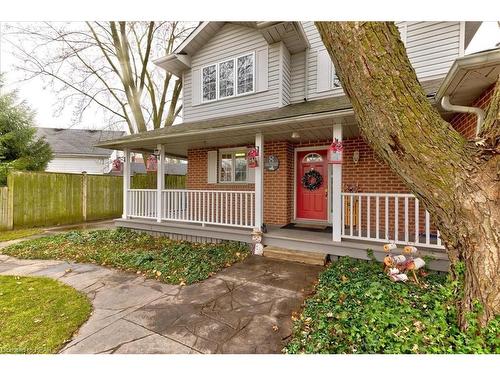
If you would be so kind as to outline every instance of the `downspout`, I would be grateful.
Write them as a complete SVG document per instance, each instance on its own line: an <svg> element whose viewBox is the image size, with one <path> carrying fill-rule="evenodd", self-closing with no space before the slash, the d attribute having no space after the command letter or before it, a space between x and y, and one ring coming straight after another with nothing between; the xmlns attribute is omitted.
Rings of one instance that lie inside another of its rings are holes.
<svg viewBox="0 0 500 375"><path fill-rule="evenodd" d="M451 104L449 100L450 100L449 96L443 96L441 100L441 105L443 109L454 112L467 113L472 113L477 116L476 137L479 133L485 118L485 112L481 108L475 107L471 107Z"/></svg>
<svg viewBox="0 0 500 375"><path fill-rule="evenodd" d="M304 56L305 61L304 66L304 102L308 102L308 94L309 74L309 55L310 49L311 48L307 47L304 52L305 58Z"/></svg>

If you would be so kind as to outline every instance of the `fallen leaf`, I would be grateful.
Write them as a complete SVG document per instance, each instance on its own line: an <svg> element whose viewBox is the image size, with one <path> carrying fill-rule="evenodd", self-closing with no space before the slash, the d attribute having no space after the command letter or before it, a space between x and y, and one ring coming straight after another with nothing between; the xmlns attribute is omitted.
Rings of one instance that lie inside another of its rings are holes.
<svg viewBox="0 0 500 375"><path fill-rule="evenodd" d="M277 325L273 325L272 328L274 332L276 332L280 329L279 328Z"/></svg>

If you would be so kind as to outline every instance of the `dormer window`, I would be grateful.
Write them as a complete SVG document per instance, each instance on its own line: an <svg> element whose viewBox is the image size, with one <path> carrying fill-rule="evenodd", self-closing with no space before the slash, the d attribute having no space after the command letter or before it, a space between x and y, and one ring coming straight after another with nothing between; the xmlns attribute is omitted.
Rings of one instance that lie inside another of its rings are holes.
<svg viewBox="0 0 500 375"><path fill-rule="evenodd" d="M253 52L248 54L221 61L215 64L209 65L202 68L202 102L207 102L224 99L236 96L252 93L255 91L255 56Z"/></svg>

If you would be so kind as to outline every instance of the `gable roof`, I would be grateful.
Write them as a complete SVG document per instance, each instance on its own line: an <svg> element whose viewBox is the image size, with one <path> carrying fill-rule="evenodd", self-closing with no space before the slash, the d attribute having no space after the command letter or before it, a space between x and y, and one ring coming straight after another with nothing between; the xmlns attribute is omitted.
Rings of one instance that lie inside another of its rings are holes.
<svg viewBox="0 0 500 375"><path fill-rule="evenodd" d="M227 23L233 23L245 27L253 28L259 32L269 44L273 44L282 40L292 54L303 50L309 46L309 43L302 26L301 22L295 21L283 21L261 22L257 21L249 22L232 22L210 21L205 21L200 23L171 54L152 61L157 65L180 78L183 71L191 67L191 58Z"/></svg>
<svg viewBox="0 0 500 375"><path fill-rule="evenodd" d="M97 143L123 137L126 133L122 131L108 131L98 130L76 129L46 128L40 127L36 129L38 138L44 137L51 147L55 156L70 155L103 156L109 157L113 151L95 147Z"/></svg>

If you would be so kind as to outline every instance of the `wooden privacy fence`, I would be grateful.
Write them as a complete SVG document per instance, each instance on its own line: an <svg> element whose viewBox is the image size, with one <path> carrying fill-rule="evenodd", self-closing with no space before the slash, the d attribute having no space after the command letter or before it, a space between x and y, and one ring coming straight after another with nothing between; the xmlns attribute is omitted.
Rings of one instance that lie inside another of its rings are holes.
<svg viewBox="0 0 500 375"><path fill-rule="evenodd" d="M156 173L149 173L147 174L137 174L132 177L131 184L131 189L157 189L157 177ZM184 189L186 184L186 176L182 175L165 175L165 189Z"/></svg>
<svg viewBox="0 0 500 375"><path fill-rule="evenodd" d="M12 211L9 207L9 203L8 188L6 187L0 187L0 230L7 230L12 229Z"/></svg>
<svg viewBox="0 0 500 375"><path fill-rule="evenodd" d="M123 181L121 176L36 172L13 172L8 177L7 187L0 187L0 231L15 228L71 224L94 220L114 218L121 216L123 208ZM185 176L166 176L166 187L184 188ZM148 175L134 175L130 184L153 184L156 188L156 176L153 178Z"/></svg>

